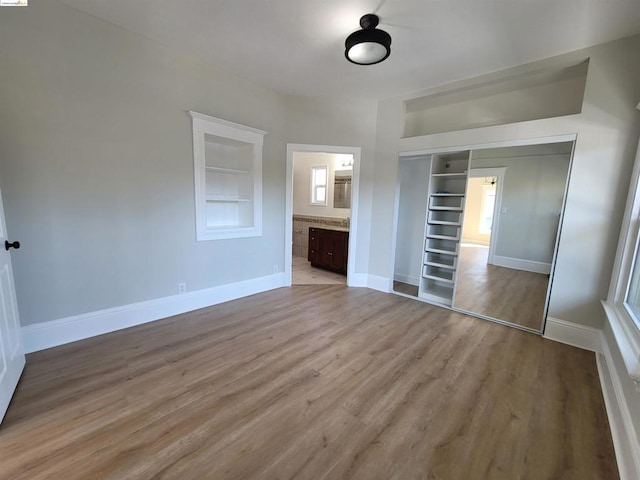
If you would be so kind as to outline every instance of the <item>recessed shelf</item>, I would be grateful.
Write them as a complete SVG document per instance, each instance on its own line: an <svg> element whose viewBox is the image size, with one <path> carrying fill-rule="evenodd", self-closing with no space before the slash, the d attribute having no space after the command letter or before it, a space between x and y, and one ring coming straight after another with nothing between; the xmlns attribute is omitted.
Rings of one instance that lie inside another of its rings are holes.
<svg viewBox="0 0 640 480"><path fill-rule="evenodd" d="M434 280L440 282L452 284L454 283L453 279L445 278L436 275L430 274L423 274L423 278L428 279ZM430 290L431 293L434 290Z"/></svg>
<svg viewBox="0 0 640 480"><path fill-rule="evenodd" d="M453 285L437 285L433 284L428 286L426 290L419 292L418 297L422 299L430 302L444 305L451 306L452 295L453 291ZM433 280L424 280L427 281L433 282Z"/></svg>
<svg viewBox="0 0 640 480"><path fill-rule="evenodd" d="M458 177L462 178L462 177L466 178L467 175L466 170L465 172L451 173L434 173L430 176L435 177Z"/></svg>
<svg viewBox="0 0 640 480"><path fill-rule="evenodd" d="M264 131L190 111L192 117L196 214L196 237L198 241L260 236L262 232L262 152Z"/></svg>
<svg viewBox="0 0 640 480"><path fill-rule="evenodd" d="M446 221L438 220L429 220L428 223L432 225L437 225L456 226L460 226L463 225L459 222Z"/></svg>
<svg viewBox="0 0 640 480"><path fill-rule="evenodd" d="M444 206L429 206L429 210L434 211L445 211L458 212L462 212L463 208L462 207Z"/></svg>
<svg viewBox="0 0 640 480"><path fill-rule="evenodd" d="M423 264L426 266L426 265L444 269L452 270L456 270L456 265L450 265L442 263L439 263L435 261L427 261Z"/></svg>
<svg viewBox="0 0 640 480"><path fill-rule="evenodd" d="M225 197L207 196L206 202L211 202L233 203L243 202L249 202L250 200L245 198Z"/></svg>
<svg viewBox="0 0 640 480"><path fill-rule="evenodd" d="M241 174L249 174L250 172L249 170L231 169L231 168L212 166L206 166L205 168L207 172L208 171L219 173L236 174L236 175Z"/></svg>
<svg viewBox="0 0 640 480"><path fill-rule="evenodd" d="M451 251L443 249L428 247L424 250L427 252L450 255L452 256L456 256L459 254L455 251Z"/></svg>
<svg viewBox="0 0 640 480"><path fill-rule="evenodd" d="M456 236L441 235L435 234L429 234L428 233L427 238L432 239L447 240L456 241L460 238Z"/></svg>

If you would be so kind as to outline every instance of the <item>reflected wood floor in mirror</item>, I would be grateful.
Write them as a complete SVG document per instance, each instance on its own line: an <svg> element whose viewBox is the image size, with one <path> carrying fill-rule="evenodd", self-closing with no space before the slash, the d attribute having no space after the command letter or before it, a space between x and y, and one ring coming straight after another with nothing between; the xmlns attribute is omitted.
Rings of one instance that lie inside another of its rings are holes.
<svg viewBox="0 0 640 480"><path fill-rule="evenodd" d="M547 340L542 337L392 294L336 285L310 285L283 288L102 336L28 355L26 369L0 432L0 479L161 479L367 479L511 480L516 479L618 479L614 453L593 353Z"/></svg>
<svg viewBox="0 0 640 480"><path fill-rule="evenodd" d="M416 297L418 297L418 293L419 287L406 283L398 281L393 281L393 291Z"/></svg>
<svg viewBox="0 0 640 480"><path fill-rule="evenodd" d="M487 264L489 247L460 244L458 274L454 304L458 308L513 323L539 331L542 329L542 320L549 276L545 275Z"/></svg>

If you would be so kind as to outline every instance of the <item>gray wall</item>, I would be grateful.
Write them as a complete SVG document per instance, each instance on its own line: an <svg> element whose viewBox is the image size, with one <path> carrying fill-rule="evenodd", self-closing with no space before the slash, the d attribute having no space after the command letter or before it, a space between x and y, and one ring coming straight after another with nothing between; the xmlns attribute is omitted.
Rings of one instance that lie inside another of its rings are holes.
<svg viewBox="0 0 640 480"><path fill-rule="evenodd" d="M570 159L569 155L547 156L532 156L509 158L475 158L482 152L475 150L471 168L506 167L502 196L501 207L507 209L506 213L499 212L499 226L497 234L495 255L549 264L552 262L559 218L563 200Z"/></svg>
<svg viewBox="0 0 640 480"><path fill-rule="evenodd" d="M23 248L12 257L22 325L26 325L176 294L179 282L186 282L188 292L272 274L274 265L284 269L284 231L286 142L362 147L357 248L355 252L357 273L367 273L368 266L376 103L341 99L314 99L287 96L256 86L189 56L55 2L38 2L26 8L3 9L0 18L0 178L10 236L23 242ZM195 234L191 127L189 109L267 131L263 160L263 237L196 243Z"/></svg>
<svg viewBox="0 0 640 480"><path fill-rule="evenodd" d="M421 102L408 105L405 126L405 136L414 136L495 125L499 125L554 116L566 115L580 112L581 102L584 91L584 75L572 78L559 80L541 85L530 86L501 93L488 94L480 98L471 99L461 98L454 103L445 105L430 105L426 108ZM530 102L535 95L536 101ZM461 92L460 97L465 94Z"/></svg>
<svg viewBox="0 0 640 480"><path fill-rule="evenodd" d="M189 291L272 274L274 265L284 268L283 199L285 109L280 95L245 82L181 54L55 2L35 2L27 8L3 9L0 19L0 103L3 112L0 121L0 176L9 233L24 244L21 250L12 255L21 320L26 325L178 293L178 282L186 282ZM258 238L195 242L192 140L189 109L267 131L264 147L264 235Z"/></svg>
<svg viewBox="0 0 640 480"><path fill-rule="evenodd" d="M245 82L181 54L54 2L35 2L27 8L3 9L0 19L0 106L0 179L10 237L21 240L24 248L12 255L21 320L24 325L176 294L179 282L186 282L189 291L272 274L274 265L284 268L284 140L285 110L283 97ZM264 143L263 188L263 237L203 242L195 242L193 171L191 127L189 109L268 131Z"/></svg>
<svg viewBox="0 0 640 480"><path fill-rule="evenodd" d="M315 98L288 96L285 101L286 109L286 139L288 143L337 146L362 147L359 184L357 230L355 260L355 273L368 274L370 252L372 203L376 120L376 106L375 102L342 98ZM352 218L350 236L354 236L354 209L352 204ZM387 223L383 228L389 228ZM349 255L355 254L350 250Z"/></svg>
<svg viewBox="0 0 640 480"><path fill-rule="evenodd" d="M401 161L399 167L399 185L397 231L394 272L394 280L418 285L421 274L424 240L430 160L426 159L406 160Z"/></svg>

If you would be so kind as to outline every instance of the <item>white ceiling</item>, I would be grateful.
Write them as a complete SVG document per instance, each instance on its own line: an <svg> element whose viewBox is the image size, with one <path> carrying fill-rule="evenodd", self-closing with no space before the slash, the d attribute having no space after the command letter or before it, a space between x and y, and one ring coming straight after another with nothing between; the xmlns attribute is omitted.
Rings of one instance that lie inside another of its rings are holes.
<svg viewBox="0 0 640 480"><path fill-rule="evenodd" d="M60 0L66 4L163 44L198 56L205 61L261 85L287 94L319 96L348 96L383 98L499 70L604 42L640 33L640 0ZM348 63L344 57L344 41L347 35L359 28L359 16L374 12L382 18L379 27L392 35L391 56L383 63L372 66L359 66Z"/></svg>

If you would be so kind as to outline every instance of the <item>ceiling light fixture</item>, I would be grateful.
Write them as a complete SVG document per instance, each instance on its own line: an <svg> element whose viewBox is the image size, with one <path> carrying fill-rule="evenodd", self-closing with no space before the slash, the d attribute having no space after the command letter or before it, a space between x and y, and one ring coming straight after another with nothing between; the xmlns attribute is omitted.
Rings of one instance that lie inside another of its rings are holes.
<svg viewBox="0 0 640 480"><path fill-rule="evenodd" d="M361 17L360 22L362 29L352 33L347 38L345 42L345 57L351 62L360 65L371 65L379 63L385 60L390 54L391 37L387 32L375 28L379 22L379 17L374 14L367 14Z"/></svg>

